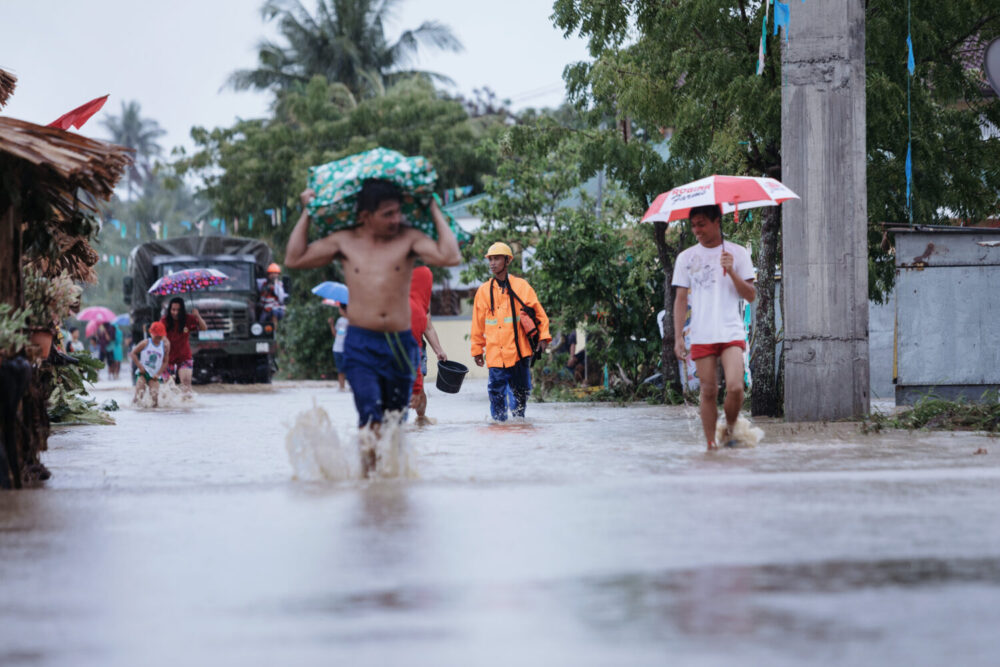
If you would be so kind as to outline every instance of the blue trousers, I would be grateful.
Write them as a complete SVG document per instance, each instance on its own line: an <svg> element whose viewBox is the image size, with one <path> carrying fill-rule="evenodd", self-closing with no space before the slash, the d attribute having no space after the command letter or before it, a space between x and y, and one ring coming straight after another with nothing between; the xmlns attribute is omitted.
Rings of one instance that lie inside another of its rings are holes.
<svg viewBox="0 0 1000 667"><path fill-rule="evenodd" d="M508 390L512 394L513 400L510 412L515 417L524 417L528 394L531 386L530 369L530 359L523 359L512 367L504 368L489 367L488 391L492 418L497 421L506 421L508 417Z"/></svg>
<svg viewBox="0 0 1000 667"><path fill-rule="evenodd" d="M343 368L338 370L344 373L350 383L361 427L373 422L382 422L384 411L405 411L410 401L412 387L419 364L418 347L410 331L385 333L349 326L345 342Z"/></svg>

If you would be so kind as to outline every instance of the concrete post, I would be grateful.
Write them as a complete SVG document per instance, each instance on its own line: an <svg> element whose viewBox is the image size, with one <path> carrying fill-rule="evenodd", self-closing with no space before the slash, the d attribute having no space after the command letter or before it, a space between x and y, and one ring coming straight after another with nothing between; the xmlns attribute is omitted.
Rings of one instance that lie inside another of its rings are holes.
<svg viewBox="0 0 1000 667"><path fill-rule="evenodd" d="M783 48L782 133L782 181L802 198L783 204L783 260L785 380L785 417L790 421L811 421L858 417L869 413L869 358L868 345L865 54L865 20L863 0L836 0L819 2L790 2L790 40Z"/></svg>

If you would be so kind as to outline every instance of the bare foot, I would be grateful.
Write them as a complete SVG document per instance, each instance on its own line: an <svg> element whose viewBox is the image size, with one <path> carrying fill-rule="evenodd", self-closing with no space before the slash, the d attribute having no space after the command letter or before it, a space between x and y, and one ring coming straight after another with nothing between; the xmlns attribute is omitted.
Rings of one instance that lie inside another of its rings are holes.
<svg viewBox="0 0 1000 667"><path fill-rule="evenodd" d="M370 478L375 471L377 464L377 458L374 443L373 445L363 447L361 454L362 468L362 476L365 478Z"/></svg>

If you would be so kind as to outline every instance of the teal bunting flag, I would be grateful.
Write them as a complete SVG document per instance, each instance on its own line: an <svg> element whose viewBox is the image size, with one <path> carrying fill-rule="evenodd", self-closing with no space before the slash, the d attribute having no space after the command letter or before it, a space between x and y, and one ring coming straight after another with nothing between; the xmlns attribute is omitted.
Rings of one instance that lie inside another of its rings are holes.
<svg viewBox="0 0 1000 667"><path fill-rule="evenodd" d="M788 32L790 17L790 10L789 5L778 0L775 1L774 35L778 35L779 27L784 27L785 31L786 43L789 37Z"/></svg>

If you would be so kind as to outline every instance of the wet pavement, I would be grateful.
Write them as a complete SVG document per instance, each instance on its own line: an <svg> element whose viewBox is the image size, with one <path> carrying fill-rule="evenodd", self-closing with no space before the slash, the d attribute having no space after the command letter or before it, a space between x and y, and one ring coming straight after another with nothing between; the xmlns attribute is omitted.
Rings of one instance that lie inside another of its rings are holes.
<svg viewBox="0 0 1000 667"><path fill-rule="evenodd" d="M1000 442L967 432L861 435L853 424L795 426L764 422L765 438L755 449L705 453L694 408L530 403L527 424L489 425L485 383L469 380L457 397L431 391L429 410L437 425L404 430L416 478L306 481L294 479L284 441L298 414L316 405L326 410L349 452L354 415L351 398L326 383L278 383L270 387L204 387L191 408L116 412L117 425L58 428L43 459L54 475L44 488L0 495L0 665L804 665L995 665L1000 663L1000 464ZM101 382L94 395L128 403L128 387Z"/></svg>

